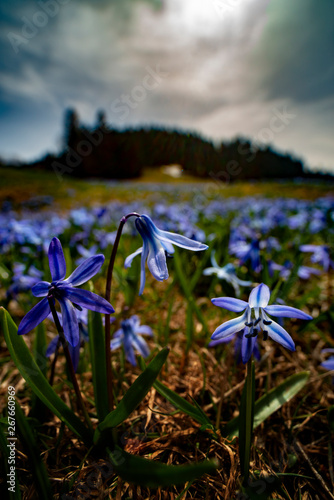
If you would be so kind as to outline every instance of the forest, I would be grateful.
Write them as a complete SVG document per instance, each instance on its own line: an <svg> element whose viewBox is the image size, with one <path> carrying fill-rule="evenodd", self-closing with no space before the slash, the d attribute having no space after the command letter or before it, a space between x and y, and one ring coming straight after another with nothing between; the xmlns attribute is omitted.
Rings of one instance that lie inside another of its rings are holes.
<svg viewBox="0 0 334 500"><path fill-rule="evenodd" d="M144 168L178 164L184 172L197 177L208 178L216 181L229 182L247 180L310 178L332 179L332 175L311 172L304 168L302 161L286 153L277 152L269 145L258 145L245 138L237 138L217 144L210 140L202 137L197 133L151 126L138 128L116 129L107 124L104 112L98 112L96 126L89 128L81 124L77 113L73 108L65 112L65 118L62 151L57 155L49 154L37 161L23 166L30 168L54 171L58 177L68 175L83 178L98 177L112 179L128 179L140 177Z"/></svg>

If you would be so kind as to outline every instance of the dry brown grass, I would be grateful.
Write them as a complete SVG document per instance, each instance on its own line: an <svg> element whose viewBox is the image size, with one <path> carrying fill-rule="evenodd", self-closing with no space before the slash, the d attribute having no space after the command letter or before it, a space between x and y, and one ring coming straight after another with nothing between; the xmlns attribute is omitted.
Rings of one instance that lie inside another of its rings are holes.
<svg viewBox="0 0 334 500"><path fill-rule="evenodd" d="M218 458L220 465L216 474L196 480L181 496L184 486L152 490L124 483L114 475L106 458L93 451L89 455L84 445L47 410L45 423L37 429L44 436L40 441L42 455L48 471L56 498L86 499L90 498L145 499L234 499L239 485L240 475L237 440L231 443L218 432L217 440L210 431L200 431L200 425L187 415L175 411L173 406L152 389L138 408L119 430L120 441L129 453L170 464L192 463L209 458ZM276 473L292 473L309 477L286 476L283 480L285 495L273 494L271 498L310 499L327 499L334 486L330 439L327 417L327 408L334 403L334 393L330 375L319 368L320 352L324 344L315 333L307 332L300 336L295 329L288 329L296 341L297 351L292 354L272 342L262 343L263 358L256 368L256 397L260 397L267 390L276 386L290 375L307 369L311 372L309 382L301 392L255 430L251 466L253 472L260 471L262 480L266 475L270 478ZM191 395L215 423L217 407L222 400L221 424L225 423L237 414L246 368L235 363L231 349L227 345L223 349L228 350L222 361L217 362L215 350L205 348L205 341L199 339L193 349L185 354L185 340L181 326L183 320L180 307L176 304L171 324L172 333L169 340L170 354L159 380L188 400ZM4 403L7 385L15 385L21 408L28 414L30 394L3 346L1 368L1 399ZM24 499L34 499L36 494L28 459L18 441L17 469ZM55 388L65 402L76 410L73 395L64 381L64 361L61 356L57 370ZM92 373L88 371L78 376L88 411L94 416ZM124 393L140 372L127 364L119 396ZM122 367L118 353L113 354L114 374L121 373ZM67 497L58 496L65 484L71 485ZM308 354L306 344L311 344L313 350ZM207 376L203 376L202 362Z"/></svg>

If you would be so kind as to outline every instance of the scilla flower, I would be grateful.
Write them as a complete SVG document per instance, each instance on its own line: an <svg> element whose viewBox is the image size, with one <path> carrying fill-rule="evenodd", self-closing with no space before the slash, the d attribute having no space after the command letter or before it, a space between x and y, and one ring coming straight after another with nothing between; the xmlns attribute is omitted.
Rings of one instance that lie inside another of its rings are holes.
<svg viewBox="0 0 334 500"><path fill-rule="evenodd" d="M153 335L152 330L149 326L141 325L137 315L134 315L127 319L121 322L121 328L116 331L110 343L111 350L114 350L118 348L123 344L126 358L133 366L137 366L134 349L139 352L145 359L148 356L150 351L146 342L141 336L143 335Z"/></svg>
<svg viewBox="0 0 334 500"><path fill-rule="evenodd" d="M217 262L215 258L215 253L213 250L211 254L211 259L212 267L207 268L203 270L203 275L207 275L205 276L216 274L218 278L223 280L231 284L235 291L236 295L240 295L240 286L250 286L252 283L249 281L245 281L238 278L236 274L235 266L230 263L227 264L223 267L219 267Z"/></svg>
<svg viewBox="0 0 334 500"><path fill-rule="evenodd" d="M75 347L79 341L79 330L78 321L75 308L79 309L83 308L107 314L113 313L114 309L106 300L93 293L83 289L74 288L84 283L93 277L100 269L104 261L104 257L102 254L91 257L86 260L65 280L66 268L65 260L61 244L58 238L53 238L50 244L48 252L50 270L52 279L51 283L44 281L36 283L32 288L32 293L37 297L45 297L26 314L19 325L18 334L25 334L32 330L48 316L51 311L49 303L49 298L58 301L61 309L63 328L65 337L71 346Z"/></svg>
<svg viewBox="0 0 334 500"><path fill-rule="evenodd" d="M216 298L212 299L213 304L234 312L244 312L241 316L226 322L219 326L212 335L211 339L216 340L228 337L243 330L245 338L249 339L248 346L248 352L244 352L244 359L249 358L254 349L255 341L260 329L263 331L263 337L265 341L269 337L293 352L296 348L290 335L286 332L284 328L271 319L268 315L280 317L298 318L308 320L312 319L312 317L296 308L283 305L268 305L270 297L270 291L267 285L261 284L251 291L248 302L239 299L227 297Z"/></svg>
<svg viewBox="0 0 334 500"><path fill-rule="evenodd" d="M324 271L328 271L330 268L334 268L334 264L330 257L330 253L328 245L322 245L306 244L299 247L302 252L312 252L311 260L313 263L317 263L323 266Z"/></svg>
<svg viewBox="0 0 334 500"><path fill-rule="evenodd" d="M331 356L325 361L321 363L321 366L326 369L331 371L334 370L334 353L334 348L326 348L321 351L322 354L326 354L328 353L333 354L332 356Z"/></svg>
<svg viewBox="0 0 334 500"><path fill-rule="evenodd" d="M136 218L135 225L143 240L143 246L125 259L125 267L130 267L134 257L141 254L141 281L139 295L143 293L145 282L145 264L146 260L151 273L156 280L161 281L168 279L168 272L166 260L166 254L174 254L173 244L189 250L195 251L206 250L208 246L178 234L161 230L157 228L149 216L142 215Z"/></svg>

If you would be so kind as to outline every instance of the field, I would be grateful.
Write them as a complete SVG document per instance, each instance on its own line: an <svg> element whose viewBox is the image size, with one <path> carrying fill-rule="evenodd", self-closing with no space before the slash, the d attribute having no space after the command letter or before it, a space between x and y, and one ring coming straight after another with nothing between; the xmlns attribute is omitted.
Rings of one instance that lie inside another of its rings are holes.
<svg viewBox="0 0 334 500"><path fill-rule="evenodd" d="M333 443L334 421L333 361L334 335L333 285L334 191L329 184L284 183L229 183L191 178L172 179L158 170L148 170L142 179L124 183L59 179L55 175L2 169L0 196L0 224L1 370L0 384L1 404L0 449L2 453L0 487L6 496L12 480L11 498L33 499L37 498L194 499L334 499ZM66 262L66 278L89 258L94 271L81 271L86 280L72 281L77 290L89 290L109 300L115 311L111 316L111 373L104 342L109 335L95 306L62 289ZM76 375L75 380L57 333L63 334L50 315L44 313L55 297ZM17 328L33 306L44 300L46 304L23 334L17 336ZM76 344L66 312L77 314L81 340ZM227 323L247 311L241 327L225 337ZM34 295L30 289L40 282L52 282L49 302L43 297L43 284ZM145 259L137 255L129 266L128 256L144 245ZM117 230L121 218L130 212L119 241ZM210 343L213 332L224 323L216 343ZM10 432L14 432L15 448L10 448ZM63 306L65 297L78 307ZM210 300L219 297L229 297L218 303ZM115 255L114 266L109 267L110 256ZM255 405L250 394L254 383ZM167 467L188 465L184 470ZM56 241L61 241L64 259ZM185 236L188 242L169 233ZM105 285L111 282L110 297Z"/></svg>

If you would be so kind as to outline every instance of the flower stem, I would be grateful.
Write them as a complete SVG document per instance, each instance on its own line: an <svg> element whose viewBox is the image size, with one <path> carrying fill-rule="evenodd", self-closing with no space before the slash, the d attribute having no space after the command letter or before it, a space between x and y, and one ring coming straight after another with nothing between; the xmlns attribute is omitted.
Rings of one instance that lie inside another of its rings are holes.
<svg viewBox="0 0 334 500"><path fill-rule="evenodd" d="M247 363L247 371L245 384L241 399L240 412L239 445L239 450L241 471L243 478L243 485L246 486L248 482L252 436L253 428L254 410L255 388L255 375L254 362L252 362L252 358L250 358Z"/></svg>
<svg viewBox="0 0 334 500"><path fill-rule="evenodd" d="M51 367L51 371L49 381L49 383L52 387L54 378L56 362L58 357L59 349L60 346L62 342L60 336L59 336L54 356Z"/></svg>
<svg viewBox="0 0 334 500"><path fill-rule="evenodd" d="M84 404L75 373L71 357L65 336L56 311L53 296L48 296L48 300L49 304L53 317L59 336L61 342L63 347L73 386L77 397L78 403L80 407L86 421L90 429L93 429L89 416Z"/></svg>
<svg viewBox="0 0 334 500"><path fill-rule="evenodd" d="M109 411L113 411L113 383L111 365L111 359L110 342L111 338L110 331L110 314L105 314L105 345L106 367L107 382L108 400ZM114 265L119 243L124 225L128 219L133 216L136 217L140 217L139 213L132 212L121 218L114 243L108 267L106 285L106 290L105 297L108 302L110 302L111 292L111 287L113 272Z"/></svg>

